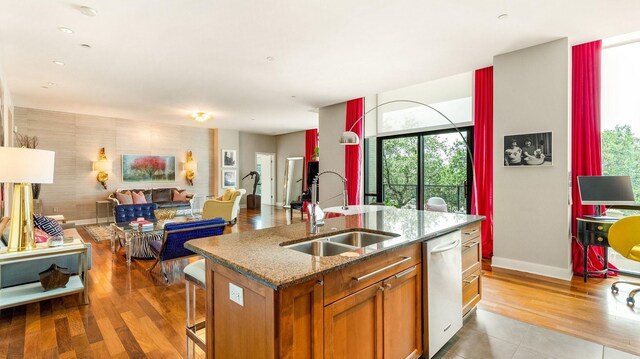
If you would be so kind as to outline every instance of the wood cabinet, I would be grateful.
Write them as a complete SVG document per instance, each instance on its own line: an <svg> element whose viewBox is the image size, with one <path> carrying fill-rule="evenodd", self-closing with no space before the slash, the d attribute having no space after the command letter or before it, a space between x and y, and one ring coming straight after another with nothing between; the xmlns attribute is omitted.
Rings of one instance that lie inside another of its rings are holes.
<svg viewBox="0 0 640 359"><path fill-rule="evenodd" d="M482 251L481 246L481 223L477 222L464 227L461 232L462 239L461 251L462 249L462 300L463 306L461 315L466 316L471 310L475 308L481 298L482 273L481 268Z"/></svg>
<svg viewBox="0 0 640 359"><path fill-rule="evenodd" d="M232 270L208 260L206 273L207 289L207 359L241 358L307 358L312 359L335 358L418 358L422 353L422 320L421 243L416 243L407 247L391 250L320 277L277 291ZM242 303L232 300L231 289L242 292Z"/></svg>
<svg viewBox="0 0 640 359"><path fill-rule="evenodd" d="M325 303L342 295L343 297L325 306L324 313L324 351L325 359L340 358L418 358L422 353L422 285L421 280L420 243L405 248L389 252L387 257L376 258L354 265L339 276L328 274L325 278ZM370 280L371 277L379 280L361 289L359 282ZM341 288L334 292L333 288Z"/></svg>

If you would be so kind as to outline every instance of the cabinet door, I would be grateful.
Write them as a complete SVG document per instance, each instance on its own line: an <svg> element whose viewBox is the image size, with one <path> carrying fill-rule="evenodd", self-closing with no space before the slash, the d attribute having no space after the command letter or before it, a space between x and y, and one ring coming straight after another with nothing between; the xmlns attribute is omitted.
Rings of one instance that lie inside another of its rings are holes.
<svg viewBox="0 0 640 359"><path fill-rule="evenodd" d="M384 347L384 358L418 358L422 353L422 334L421 323L422 319L421 286L421 277L420 266L414 266L388 279L383 282L384 293L383 297Z"/></svg>
<svg viewBox="0 0 640 359"><path fill-rule="evenodd" d="M323 280L312 280L287 288L280 293L280 353L279 357L285 359L289 358L302 359L322 359L323 353Z"/></svg>
<svg viewBox="0 0 640 359"><path fill-rule="evenodd" d="M383 358L382 343L383 328L382 305L383 292L382 283L379 282L373 285L326 306L324 310L324 359L342 358L357 359Z"/></svg>

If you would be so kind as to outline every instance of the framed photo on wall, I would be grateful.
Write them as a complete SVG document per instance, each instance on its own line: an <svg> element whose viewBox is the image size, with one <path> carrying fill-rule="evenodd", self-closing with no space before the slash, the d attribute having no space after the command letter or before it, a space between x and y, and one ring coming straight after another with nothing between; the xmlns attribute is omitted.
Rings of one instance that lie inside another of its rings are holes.
<svg viewBox="0 0 640 359"><path fill-rule="evenodd" d="M552 132L535 133L512 135L504 136L504 166L509 167L523 167L550 166L553 164L552 159Z"/></svg>
<svg viewBox="0 0 640 359"><path fill-rule="evenodd" d="M237 185L237 174L236 170L231 170L223 169L222 172L222 187L225 188L235 188Z"/></svg>
<svg viewBox="0 0 640 359"><path fill-rule="evenodd" d="M236 167L237 163L237 157L236 150L229 150L223 149L222 152L222 167L231 168Z"/></svg>

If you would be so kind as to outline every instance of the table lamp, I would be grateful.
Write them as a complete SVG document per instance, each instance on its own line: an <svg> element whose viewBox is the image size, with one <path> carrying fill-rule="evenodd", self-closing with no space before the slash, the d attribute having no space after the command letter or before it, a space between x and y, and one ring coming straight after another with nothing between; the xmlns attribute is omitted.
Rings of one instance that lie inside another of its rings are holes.
<svg viewBox="0 0 640 359"><path fill-rule="evenodd" d="M7 244L8 252L31 250L35 247L33 224L33 210L32 183L53 183L55 152L44 150L10 147L0 147L0 182L14 183L13 200L11 211L11 222L9 240Z"/></svg>

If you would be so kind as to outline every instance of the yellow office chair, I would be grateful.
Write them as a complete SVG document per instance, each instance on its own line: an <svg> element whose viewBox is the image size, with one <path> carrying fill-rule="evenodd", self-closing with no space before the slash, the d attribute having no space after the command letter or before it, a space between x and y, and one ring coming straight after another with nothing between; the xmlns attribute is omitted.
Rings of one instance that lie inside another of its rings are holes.
<svg viewBox="0 0 640 359"><path fill-rule="evenodd" d="M624 257L632 260L640 262L640 216L629 216L621 219L614 223L609 229L608 236L609 245ZM617 284L627 284L640 286L640 282L617 281L612 284L611 289L612 293L618 293L618 289ZM640 289L631 290L627 299L627 305L634 306L635 302L634 295L640 291Z"/></svg>

